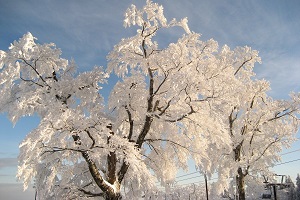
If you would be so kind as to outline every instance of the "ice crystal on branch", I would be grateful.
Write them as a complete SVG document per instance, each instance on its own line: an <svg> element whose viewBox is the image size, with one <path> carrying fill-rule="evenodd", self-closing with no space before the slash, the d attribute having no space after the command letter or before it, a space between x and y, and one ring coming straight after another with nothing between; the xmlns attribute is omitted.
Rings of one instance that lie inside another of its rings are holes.
<svg viewBox="0 0 300 200"><path fill-rule="evenodd" d="M100 67L95 67L91 72L74 73L75 66L74 62L61 58L61 51L53 44L39 44L30 33L25 34L19 41L15 41L7 51L0 51L0 106L1 112L6 112L14 124L21 117L35 114L40 117L40 124L26 136L20 146L18 177L23 180L25 188L34 179L40 199L64 199L97 197L107 199L138 199L161 194L156 184L167 188L175 182L177 173L181 170L188 170L188 162L191 158L200 170L210 176L217 172L219 178L215 185L214 192L220 194L226 187L229 196L233 185L237 186L240 199L246 196L246 188L251 188L249 184L257 181L254 177L258 174L269 173L268 167L280 159L279 153L282 147L290 145L298 128L299 94L293 93L290 100L282 101L272 99L267 94L270 87L266 80L257 80L253 71L255 64L261 62L257 51L248 47L238 47L232 50L226 45L220 48L215 40L202 41L199 34L190 31L186 18L178 21L174 19L168 22L163 13L163 7L148 0L142 10L133 5L125 13L124 27L137 26L136 35L120 41L107 56L108 62L107 73ZM160 30L171 29L175 26L181 27L186 33L162 49L153 36L160 37ZM101 90L110 72L119 76L119 80L114 86L110 94L108 104L104 106ZM192 194L197 196L192 187L188 187L188 191L182 193L184 199ZM175 194L184 189L176 186ZM172 195L170 189L165 195ZM228 180L234 176L233 183Z"/></svg>

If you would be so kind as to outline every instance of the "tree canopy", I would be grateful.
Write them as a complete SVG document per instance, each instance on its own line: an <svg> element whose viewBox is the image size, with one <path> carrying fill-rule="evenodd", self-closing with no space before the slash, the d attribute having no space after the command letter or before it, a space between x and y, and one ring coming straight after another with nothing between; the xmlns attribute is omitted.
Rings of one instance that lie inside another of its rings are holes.
<svg viewBox="0 0 300 200"><path fill-rule="evenodd" d="M217 172L219 179L216 186L218 194L230 186L229 178L235 178L234 182L240 190L240 200L245 196L245 184L259 174L268 173L269 167L280 159L279 153L282 147L288 147L294 140L298 128L299 94L291 93L291 100L273 100L267 93L270 88L268 81L256 79L253 66L261 61L257 51L247 47L238 47L231 49L226 45L220 48L215 40L202 41L200 35L189 30L187 19L167 21L163 13L163 7L148 0L142 10L133 5L125 12L124 27L137 26L136 35L121 40L107 56L108 63L107 68L96 67L90 72L77 73L75 62L61 58L61 51L53 44L39 44L32 34L28 33L11 45L8 51L0 51L0 90L2 94L0 101L0 111L7 113L12 122L16 123L20 117L36 114L41 120L39 126L28 134L20 145L18 177L23 180L25 188L34 180L40 199L71 199L95 197L110 199L136 199L158 193L157 182L165 188L175 180L176 175L180 169L188 170L188 161L192 158L200 170L210 175ZM177 41L161 48L156 39L162 29L171 29L175 26L181 27L185 32ZM101 90L109 76L112 72L120 78L111 91L107 105L103 101Z"/></svg>

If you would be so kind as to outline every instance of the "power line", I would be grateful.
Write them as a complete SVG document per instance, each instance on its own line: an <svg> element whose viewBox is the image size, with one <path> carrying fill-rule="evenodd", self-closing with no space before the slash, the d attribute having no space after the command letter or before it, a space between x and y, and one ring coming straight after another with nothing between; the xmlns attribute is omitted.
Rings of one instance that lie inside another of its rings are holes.
<svg viewBox="0 0 300 200"><path fill-rule="evenodd" d="M176 181L177 183L180 182L193 179L202 177L204 175L199 174L199 176L195 176L183 179L178 180ZM298 161L300 161L300 157L299 159L295 159L293 160L280 163L277 164L272 167L274 167L280 165L282 165ZM197 183L204 183L204 181L196 181L198 182L193 182L181 184L179 185L185 185ZM191 173L177 177L177 178L186 176L191 175L196 173L200 173L200 171L196 171L196 172ZM289 152L286 153L292 153L300 150L300 149L297 150ZM219 178L212 178L214 179L210 179L209 181L214 180Z"/></svg>
<svg viewBox="0 0 300 200"><path fill-rule="evenodd" d="M273 166L283 165L284 164L295 162L300 160L300 158L298 159L297 159L285 162L279 163Z"/></svg>
<svg viewBox="0 0 300 200"><path fill-rule="evenodd" d="M196 174L200 173L199 174L198 176L193 176L188 178L176 180L176 182L180 182L189 180L197 178L200 178L204 176L205 175L202 175L200 171L196 171L194 172L182 175L176 177L176 179L184 177L195 174ZM298 159L293 160L280 163L274 165L273 167L280 165L282 165L298 161L300 160L300 158ZM299 151L300 151L300 149L298 149L294 150L280 155L285 155ZM217 179L215 178L213 179L209 179L212 180ZM186 183L189 184L193 184L191 183ZM184 185L186 184L182 184L180 185ZM159 182L156 183L159 184ZM199 182L194 182L197 183Z"/></svg>
<svg viewBox="0 0 300 200"><path fill-rule="evenodd" d="M188 174L178 176L175 178L179 178L187 176L198 173L200 173L200 171L195 171L197 172L193 172ZM203 176L203 175L202 174L202 176Z"/></svg>
<svg viewBox="0 0 300 200"><path fill-rule="evenodd" d="M280 156L285 155L299 151L300 151L300 149L298 149L293 151L292 151L281 154L282 155Z"/></svg>
<svg viewBox="0 0 300 200"><path fill-rule="evenodd" d="M179 182L192 179L196 178L200 178L202 176L194 176L189 178L178 180L175 182Z"/></svg>
<svg viewBox="0 0 300 200"><path fill-rule="evenodd" d="M199 177L205 176L203 175L202 175L200 171L196 171L194 172L182 175L176 177L176 179L187 176L199 173ZM300 149L295 149L297 150L290 151L279 155L281 155L281 156L293 153L299 151L300 151ZM291 162L293 161L291 161L286 161L288 162L280 163L273 166L280 165ZM298 161L299 160L294 160L294 161ZM181 179L180 181L182 181Z"/></svg>
<svg viewBox="0 0 300 200"><path fill-rule="evenodd" d="M297 159L296 159L289 161L284 162L276 164L275 166L274 164L274 167L280 165L282 165L298 161L300 161L300 158L299 158ZM199 178L204 175L199 176L201 175L197 176L196 176L185 179L179 180L175 182L185 181L183 180L189 180L195 178ZM180 184L181 186L186 185L198 183L201 184L199 183L204 183L204 179L203 181L192 182L188 183ZM210 181L217 179L219 178L214 178L209 180Z"/></svg>
<svg viewBox="0 0 300 200"><path fill-rule="evenodd" d="M197 184L201 185L205 183L205 181L203 180L199 181L195 181L186 183L177 184L177 182L170 187L182 186L186 185ZM208 180L210 182L219 178L213 178Z"/></svg>

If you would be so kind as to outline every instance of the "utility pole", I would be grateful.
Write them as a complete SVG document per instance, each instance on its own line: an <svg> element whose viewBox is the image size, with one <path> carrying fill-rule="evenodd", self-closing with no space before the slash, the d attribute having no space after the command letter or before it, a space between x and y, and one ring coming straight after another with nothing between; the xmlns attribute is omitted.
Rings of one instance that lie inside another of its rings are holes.
<svg viewBox="0 0 300 200"><path fill-rule="evenodd" d="M208 189L207 176L205 171L204 176L205 181L206 193L206 200L209 200L208 195Z"/></svg>
<svg viewBox="0 0 300 200"><path fill-rule="evenodd" d="M37 188L34 182L33 188L35 188L35 195L34 200L37 200L38 195L37 197L38 193L37 195L38 191L37 193Z"/></svg>
<svg viewBox="0 0 300 200"><path fill-rule="evenodd" d="M277 200L276 185L274 183L273 187L274 195L274 200Z"/></svg>

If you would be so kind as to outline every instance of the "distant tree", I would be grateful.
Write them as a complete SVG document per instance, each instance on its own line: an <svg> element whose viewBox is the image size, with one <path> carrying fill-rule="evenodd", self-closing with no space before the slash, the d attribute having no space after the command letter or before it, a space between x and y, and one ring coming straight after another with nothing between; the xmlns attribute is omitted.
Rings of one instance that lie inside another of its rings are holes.
<svg viewBox="0 0 300 200"><path fill-rule="evenodd" d="M295 200L297 199L296 194L296 189L295 185L290 177L291 176L287 176L286 180L286 184L290 186L287 188L288 192L287 200Z"/></svg>
<svg viewBox="0 0 300 200"><path fill-rule="evenodd" d="M267 166L279 160L281 145L287 146L292 140L297 127L297 120L295 114L298 110L298 95L292 95L291 101L275 101L266 95L270 85L264 80L254 80L253 68L255 63L260 61L257 52L248 47L241 47L231 50L226 45L219 50L215 40L201 41L199 34L190 31L187 24L187 19L167 21L163 14L163 7L148 0L146 4L140 11L133 5L126 11L124 23L125 27L134 25L138 26L136 36L121 40L108 56L108 65L106 73L101 67L95 67L91 72L75 73L75 63L60 57L61 51L52 44L38 44L32 34L28 33L11 45L8 51L0 51L0 111L7 113L12 122L16 123L20 117L37 114L41 120L38 127L28 134L20 146L18 177L23 180L25 189L34 179L39 199L86 199L93 197L109 200L126 199L138 199L146 195L159 193L155 183L157 182L166 187L173 182L179 170L188 168L188 160L193 159L199 168L210 173L218 172L220 177L219 186L222 190L228 186L228 177L235 177L239 192L239 199L245 199L245 177L266 171ZM162 49L154 39L162 29L168 29L175 26L183 27L185 34L176 41ZM102 87L111 72L120 77L110 94L108 105L104 105L103 98L100 94ZM191 187L184 195L193 195L195 189Z"/></svg>
<svg viewBox="0 0 300 200"><path fill-rule="evenodd" d="M180 185L176 186L177 185L167 188L167 190L165 191L156 191L151 193L147 193L144 197L146 199L184 199L189 200L206 199L205 186L203 185L193 184L189 184L191 185L181 186Z"/></svg>
<svg viewBox="0 0 300 200"><path fill-rule="evenodd" d="M296 183L296 200L300 200L300 178L299 174L297 174Z"/></svg>

